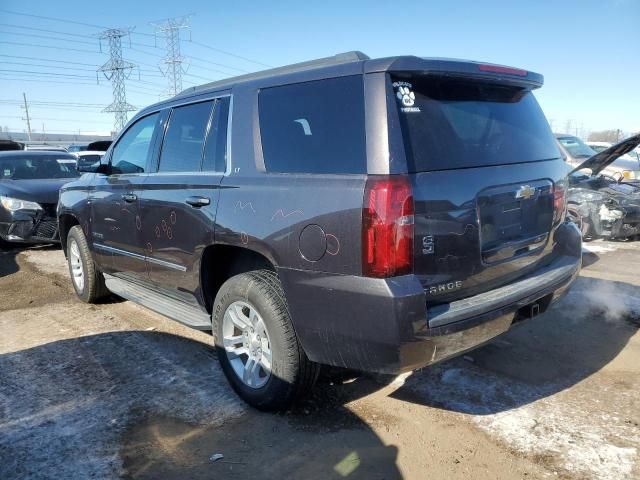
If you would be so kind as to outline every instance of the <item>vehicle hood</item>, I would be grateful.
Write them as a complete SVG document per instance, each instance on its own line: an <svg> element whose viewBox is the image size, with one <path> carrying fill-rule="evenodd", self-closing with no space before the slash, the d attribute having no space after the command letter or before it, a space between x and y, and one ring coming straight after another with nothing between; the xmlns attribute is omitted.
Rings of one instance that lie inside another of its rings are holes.
<svg viewBox="0 0 640 480"><path fill-rule="evenodd" d="M597 175L609 165L617 159L635 149L640 143L640 134L637 134L605 150L590 157L571 171L570 174L583 169L590 169L593 175Z"/></svg>
<svg viewBox="0 0 640 480"><path fill-rule="evenodd" d="M65 184L75 180L74 178L67 178L63 179L36 179L14 180L4 180L0 181L0 195L8 196L24 200L33 201L39 203L57 204L58 201L60 188Z"/></svg>

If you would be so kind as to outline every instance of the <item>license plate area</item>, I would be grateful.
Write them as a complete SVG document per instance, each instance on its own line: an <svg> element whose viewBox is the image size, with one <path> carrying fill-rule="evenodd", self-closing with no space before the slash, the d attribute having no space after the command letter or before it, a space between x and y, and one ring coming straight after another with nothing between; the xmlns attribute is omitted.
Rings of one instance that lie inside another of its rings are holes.
<svg viewBox="0 0 640 480"><path fill-rule="evenodd" d="M488 188L479 193L477 199L478 213L480 224L480 238L482 259L484 263L489 264L504 261L542 248L546 244L553 219L553 183L547 179Z"/></svg>

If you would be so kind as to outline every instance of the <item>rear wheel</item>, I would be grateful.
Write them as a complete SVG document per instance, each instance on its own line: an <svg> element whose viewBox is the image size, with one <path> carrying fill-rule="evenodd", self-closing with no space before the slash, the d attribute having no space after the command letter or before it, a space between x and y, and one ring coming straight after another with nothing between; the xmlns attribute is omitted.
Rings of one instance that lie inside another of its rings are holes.
<svg viewBox="0 0 640 480"><path fill-rule="evenodd" d="M94 303L108 294L102 273L97 270L87 243L85 235L80 226L75 226L70 229L67 238L67 259L70 273L75 292L80 299L87 303Z"/></svg>
<svg viewBox="0 0 640 480"><path fill-rule="evenodd" d="M318 376L320 366L308 360L297 339L290 319L283 290L276 274L268 269L233 276L220 288L213 307L213 330L219 361L227 378L238 395L251 405L261 410L276 410L284 408L311 390Z"/></svg>
<svg viewBox="0 0 640 480"><path fill-rule="evenodd" d="M583 217L579 212L576 207L572 205L568 205L567 210L567 219L576 225L580 231L584 240L589 236L590 226L588 220Z"/></svg>

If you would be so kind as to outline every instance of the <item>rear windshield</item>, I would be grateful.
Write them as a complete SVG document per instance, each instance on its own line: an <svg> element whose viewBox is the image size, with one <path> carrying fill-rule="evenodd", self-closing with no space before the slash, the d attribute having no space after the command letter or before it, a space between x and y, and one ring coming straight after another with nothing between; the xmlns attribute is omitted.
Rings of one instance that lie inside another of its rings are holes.
<svg viewBox="0 0 640 480"><path fill-rule="evenodd" d="M410 172L415 172L507 164L536 161L560 157L559 153L549 126L533 94L523 89L481 82L429 76L409 75L392 77L393 90L398 108Z"/></svg>
<svg viewBox="0 0 640 480"><path fill-rule="evenodd" d="M76 168L76 161L75 157L64 154L53 154L49 155L22 155L13 157L9 156L0 157L0 180L60 179L67 178L74 178L80 175Z"/></svg>

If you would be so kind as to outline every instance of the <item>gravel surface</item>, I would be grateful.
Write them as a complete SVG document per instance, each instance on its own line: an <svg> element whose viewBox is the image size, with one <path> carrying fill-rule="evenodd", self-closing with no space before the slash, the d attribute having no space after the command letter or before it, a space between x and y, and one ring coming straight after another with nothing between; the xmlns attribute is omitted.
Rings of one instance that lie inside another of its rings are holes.
<svg viewBox="0 0 640 480"><path fill-rule="evenodd" d="M555 478L578 479L640 479L640 335L640 243L595 241L585 244L583 273L568 296L541 317L521 325L491 343L461 358L393 379L325 372L311 397L290 411L278 414L257 413L240 402L228 386L215 359L211 336L188 328L115 297L99 305L84 305L74 298L63 253L55 247L0 250L0 478L147 478L151 479L248 478L375 478L519 479ZM224 458L210 460L217 453Z"/></svg>

